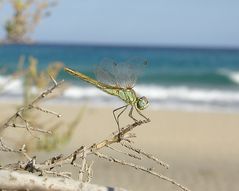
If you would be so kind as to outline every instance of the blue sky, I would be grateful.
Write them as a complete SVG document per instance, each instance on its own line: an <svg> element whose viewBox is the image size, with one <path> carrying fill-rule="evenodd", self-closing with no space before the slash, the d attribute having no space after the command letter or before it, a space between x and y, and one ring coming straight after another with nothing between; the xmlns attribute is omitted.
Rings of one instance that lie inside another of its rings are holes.
<svg viewBox="0 0 239 191"><path fill-rule="evenodd" d="M239 0L183 0L179 1L171 0L59 0L58 5L52 9L52 16L43 20L35 32L33 38L38 41L50 42L73 43L112 44L131 45L182 46L204 46L239 47ZM0 23L2 26L10 12L9 8L5 7L0 10ZM0 28L0 38L4 35L3 30Z"/></svg>

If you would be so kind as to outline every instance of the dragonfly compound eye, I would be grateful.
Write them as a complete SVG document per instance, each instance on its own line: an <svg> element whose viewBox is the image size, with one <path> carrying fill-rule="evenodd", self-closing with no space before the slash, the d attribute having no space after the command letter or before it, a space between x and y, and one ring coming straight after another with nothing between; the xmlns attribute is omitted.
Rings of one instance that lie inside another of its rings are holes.
<svg viewBox="0 0 239 191"><path fill-rule="evenodd" d="M147 98L143 96L144 97L139 98L137 102L137 108L141 110L143 110L148 107L149 103Z"/></svg>

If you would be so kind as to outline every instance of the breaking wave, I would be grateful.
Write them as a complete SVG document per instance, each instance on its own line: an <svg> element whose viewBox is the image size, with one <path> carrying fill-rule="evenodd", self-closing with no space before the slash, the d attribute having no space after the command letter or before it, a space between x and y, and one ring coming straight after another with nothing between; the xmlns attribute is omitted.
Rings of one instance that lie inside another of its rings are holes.
<svg viewBox="0 0 239 191"><path fill-rule="evenodd" d="M139 85L135 87L135 91L141 96L145 96L150 100L152 108L168 108L172 109L193 110L211 110L234 111L239 111L239 89L225 89L221 88L216 89L210 88L202 88L196 87L194 88L186 86L169 86L147 85ZM84 103L84 102L103 105L115 105L121 102L119 99L113 96L107 94L94 87L88 86L81 86L71 85L64 93L60 99L69 102L75 102ZM6 77L0 76L0 99L9 99L22 97L23 91L22 89L23 83L21 79L11 79L10 77ZM236 82L239 74L232 77Z"/></svg>

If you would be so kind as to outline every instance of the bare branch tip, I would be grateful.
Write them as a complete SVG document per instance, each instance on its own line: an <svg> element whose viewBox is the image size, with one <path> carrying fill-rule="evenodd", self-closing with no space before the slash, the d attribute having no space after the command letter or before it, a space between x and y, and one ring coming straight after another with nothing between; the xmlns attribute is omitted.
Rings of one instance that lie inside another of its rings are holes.
<svg viewBox="0 0 239 191"><path fill-rule="evenodd" d="M49 72L48 74L49 76L55 85L56 87L58 83L57 82L52 76Z"/></svg>

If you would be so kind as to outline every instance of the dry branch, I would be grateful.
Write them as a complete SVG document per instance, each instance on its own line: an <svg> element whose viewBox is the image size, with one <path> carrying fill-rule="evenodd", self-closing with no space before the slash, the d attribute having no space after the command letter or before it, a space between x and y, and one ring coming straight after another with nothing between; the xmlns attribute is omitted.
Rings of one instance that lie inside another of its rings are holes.
<svg viewBox="0 0 239 191"><path fill-rule="evenodd" d="M169 178L165 176L154 171L153 170L152 168L146 168L142 166L137 165L133 163L128 162L121 160L118 159L110 156L108 156L98 152L94 152L94 154L100 158L107 160L110 162L112 162L127 166L134 168L137 170L140 170L155 176L161 179L169 182L177 186L183 190L186 191L190 191L189 189L178 183L172 179Z"/></svg>
<svg viewBox="0 0 239 191"><path fill-rule="evenodd" d="M82 161L81 168L79 174L79 181L83 181L83 176L85 172L86 168L86 155L87 157L86 153L86 149L87 148L83 147Z"/></svg>
<svg viewBox="0 0 239 191"><path fill-rule="evenodd" d="M96 185L81 182L72 180L72 179L59 178L43 177L36 176L32 174L21 173L8 171L9 170L0 170L0 188L4 190L28 190L55 191L53 190L62 191L106 191L110 190L106 187L103 187ZM118 188L114 188L114 191L126 191L126 190Z"/></svg>
<svg viewBox="0 0 239 191"><path fill-rule="evenodd" d="M31 131L36 131L44 133L52 133L49 131L47 131L40 129L32 127L31 126L29 122L23 117L25 112L26 112L32 109L36 109L43 112L50 114L52 114L58 117L62 116L61 115L55 112L50 111L42 108L36 105L41 101L41 100L45 98L63 83L64 81L57 82L52 78L51 78L53 82L53 86L43 92L38 96L29 104L22 107L13 115L5 122L0 130L8 127L21 128L26 128L31 134ZM15 123L16 119L20 119L24 124L24 125Z"/></svg>
<svg viewBox="0 0 239 191"><path fill-rule="evenodd" d="M146 157L149 159L150 159L163 166L167 168L168 170L169 166L169 165L157 158L151 154L145 153L147 152L142 151L142 149L134 148L132 145L122 142L121 141L121 145L127 148L128 149L133 151Z"/></svg>
<svg viewBox="0 0 239 191"><path fill-rule="evenodd" d="M4 152L8 152L19 153L23 155L26 159L31 160L33 159L27 154L26 149L26 145L24 144L23 143L22 147L17 150L11 148L4 143L3 138L0 138L0 153L1 151Z"/></svg>
<svg viewBox="0 0 239 191"><path fill-rule="evenodd" d="M107 147L114 151L117 151L115 152L121 153L127 156L131 157L135 159L141 160L143 158L141 156L133 155L135 154L125 152L115 148L109 145Z"/></svg>

